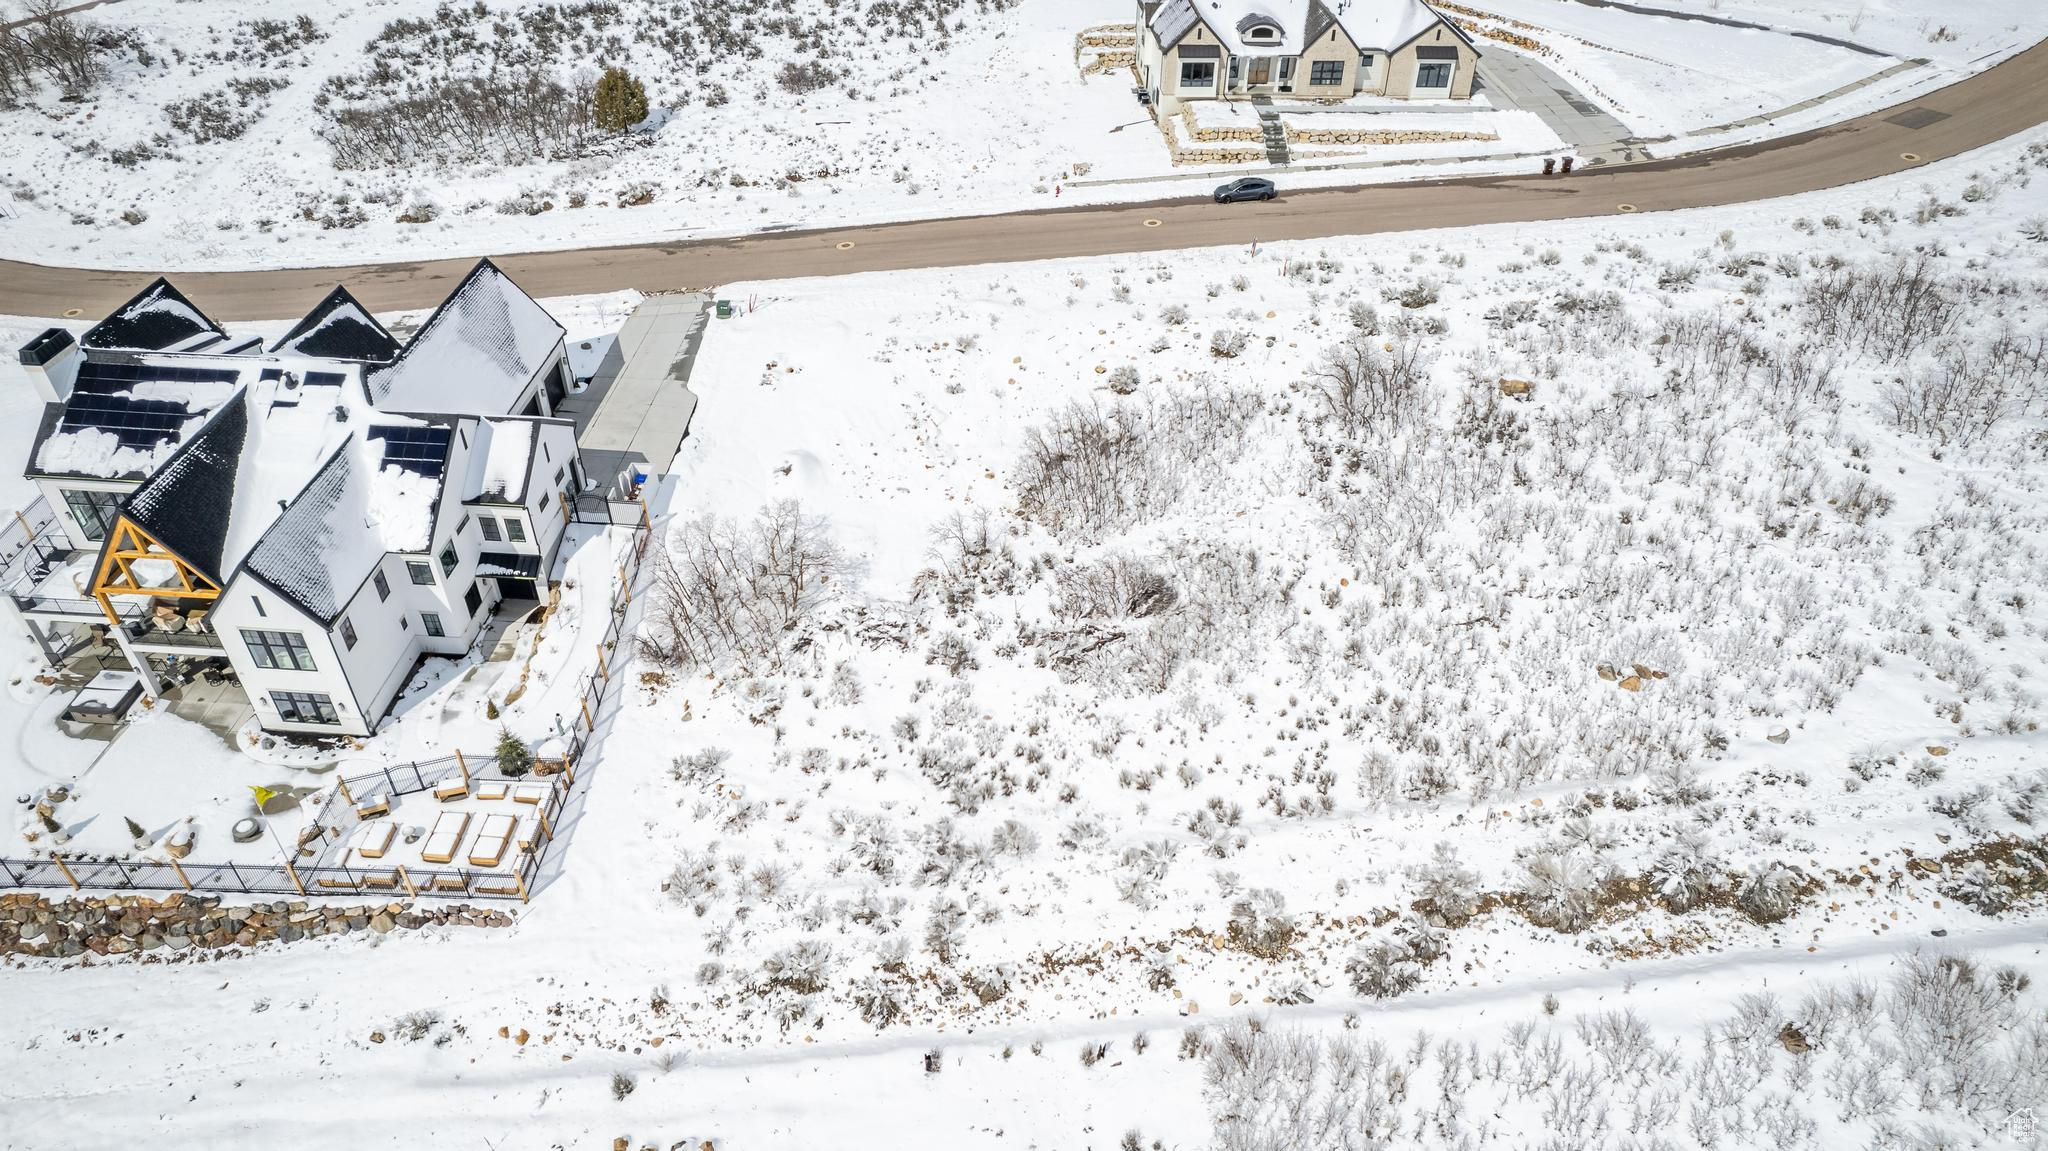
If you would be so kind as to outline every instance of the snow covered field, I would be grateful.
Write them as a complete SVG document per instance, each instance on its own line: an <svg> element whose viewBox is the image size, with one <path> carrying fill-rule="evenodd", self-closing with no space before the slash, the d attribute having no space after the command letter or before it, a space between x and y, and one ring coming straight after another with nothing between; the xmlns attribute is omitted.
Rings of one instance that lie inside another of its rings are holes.
<svg viewBox="0 0 2048 1151"><path fill-rule="evenodd" d="M0 111L0 236L16 256L74 266L207 268L321 264L651 241L1049 206L1053 201L1110 202L1200 191L1207 177L1144 183L1176 171L1124 72L1082 76L1073 39L1082 28L1132 19L1130 7L1107 0L889 0L859 14L828 0L708 8L632 0L600 30L590 5L489 4L476 19L417 0L194 5L183 0L123 0L80 17L130 34L104 83L76 101L48 83L18 94L19 107ZM1685 130L1771 109L1881 70L1889 61L1771 32L1737 31L1550 0L1505 0L1477 7L1537 24L1571 72L1643 135ZM1988 64L2048 31L2038 5L1976 0L1941 12L1958 38L1926 46L1939 64L1743 139L1845 116ZM1497 140L1369 147L1370 160L1430 159L1431 166L1298 173L1293 187L1445 174L1447 156L1468 172L1526 170L1527 160L1474 160L1555 148L1555 134L1528 113L1493 116ZM654 110L646 129L625 140L569 139L545 86L589 83L601 61L626 64L645 81ZM478 104L515 110L468 124L472 161L453 142L428 147L412 135L439 111ZM1765 23L1828 28L1841 0L1774 5ZM1909 15L1887 8L1866 26L1886 52L1914 46ZM522 92L472 100L460 85L486 73Z"/></svg>
<svg viewBox="0 0 2048 1151"><path fill-rule="evenodd" d="M729 574L670 582L654 562L637 597L645 636L711 666L635 662L627 708L604 730L564 868L513 928L298 945L215 962L0 968L0 1107L11 1146L237 1146L289 1127L297 1146L687 1146L1024 1147L1199 1146L1655 1146L2039 1146L2012 1118L2048 1106L2040 940L2048 782L2038 672L2046 656L2048 311L2048 136L1867 185L1739 209L732 287L763 306L712 326L691 380L703 403L661 502L676 564ZM1976 968L1908 964L1915 947L1974 952ZM720 615L721 580L749 590L750 615ZM1301 1125L1332 1114L1349 1141Z"/></svg>

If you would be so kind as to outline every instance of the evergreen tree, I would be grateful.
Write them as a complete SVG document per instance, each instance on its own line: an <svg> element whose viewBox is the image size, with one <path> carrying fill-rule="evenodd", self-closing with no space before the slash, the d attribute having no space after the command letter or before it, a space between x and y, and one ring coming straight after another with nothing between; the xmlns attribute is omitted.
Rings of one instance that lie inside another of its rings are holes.
<svg viewBox="0 0 2048 1151"><path fill-rule="evenodd" d="M131 818L125 818L127 828L131 835L132 839L138 842L145 840L147 836L145 829L136 821Z"/></svg>
<svg viewBox="0 0 2048 1151"><path fill-rule="evenodd" d="M611 67L606 69L596 86L593 115L599 129L611 134L623 133L647 117L649 108L643 85L623 68Z"/></svg>
<svg viewBox="0 0 2048 1151"><path fill-rule="evenodd" d="M524 741L505 727L501 727L501 734L496 753L497 764L501 773L509 777L517 778L531 771L535 762L535 757Z"/></svg>

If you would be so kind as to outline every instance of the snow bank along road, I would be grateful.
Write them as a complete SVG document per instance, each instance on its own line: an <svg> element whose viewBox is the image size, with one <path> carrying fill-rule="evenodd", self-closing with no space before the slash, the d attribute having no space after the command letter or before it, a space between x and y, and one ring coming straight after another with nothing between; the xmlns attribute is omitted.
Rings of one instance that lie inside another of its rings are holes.
<svg viewBox="0 0 2048 1151"><path fill-rule="evenodd" d="M1976 149L2048 120L2048 44L2039 44L1983 73L1909 102L1829 127L1750 145L1557 177L1479 177L1285 194L1275 203L1222 206L1197 198L693 241L512 255L498 261L530 294L547 297L629 288L658 291L749 280L1054 258L1579 217L1749 202L1853 183ZM222 319L288 319L338 280L376 311L427 307L444 297L473 261L465 258L368 266L180 274L180 286ZM139 272L65 269L0 260L0 314L44 316L78 310L100 315L133 296Z"/></svg>

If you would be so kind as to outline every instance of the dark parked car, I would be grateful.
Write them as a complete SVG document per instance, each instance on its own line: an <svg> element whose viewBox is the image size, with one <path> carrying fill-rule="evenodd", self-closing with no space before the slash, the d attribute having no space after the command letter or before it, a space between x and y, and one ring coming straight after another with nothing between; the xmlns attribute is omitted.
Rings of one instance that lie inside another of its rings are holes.
<svg viewBox="0 0 2048 1151"><path fill-rule="evenodd" d="M1266 201L1274 198L1277 190L1272 181L1260 178L1242 178L1220 186L1213 192L1216 203L1224 203L1248 200Z"/></svg>

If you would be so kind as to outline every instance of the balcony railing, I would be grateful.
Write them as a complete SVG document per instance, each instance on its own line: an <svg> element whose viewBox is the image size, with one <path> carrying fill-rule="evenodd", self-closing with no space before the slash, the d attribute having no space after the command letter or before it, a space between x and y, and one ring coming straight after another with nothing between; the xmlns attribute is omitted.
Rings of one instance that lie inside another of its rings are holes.
<svg viewBox="0 0 2048 1151"><path fill-rule="evenodd" d="M145 649L165 647L183 649L223 650L224 646L219 636L213 632L188 630L173 632L157 629L152 629L138 633L130 629L129 641L132 646Z"/></svg>
<svg viewBox="0 0 2048 1151"><path fill-rule="evenodd" d="M23 593L11 593L9 597L19 610L25 613L74 617L88 617L99 622L105 622L105 613L96 599ZM145 613L144 605L137 602L126 602L116 599L114 605L116 616L125 621L139 620Z"/></svg>

